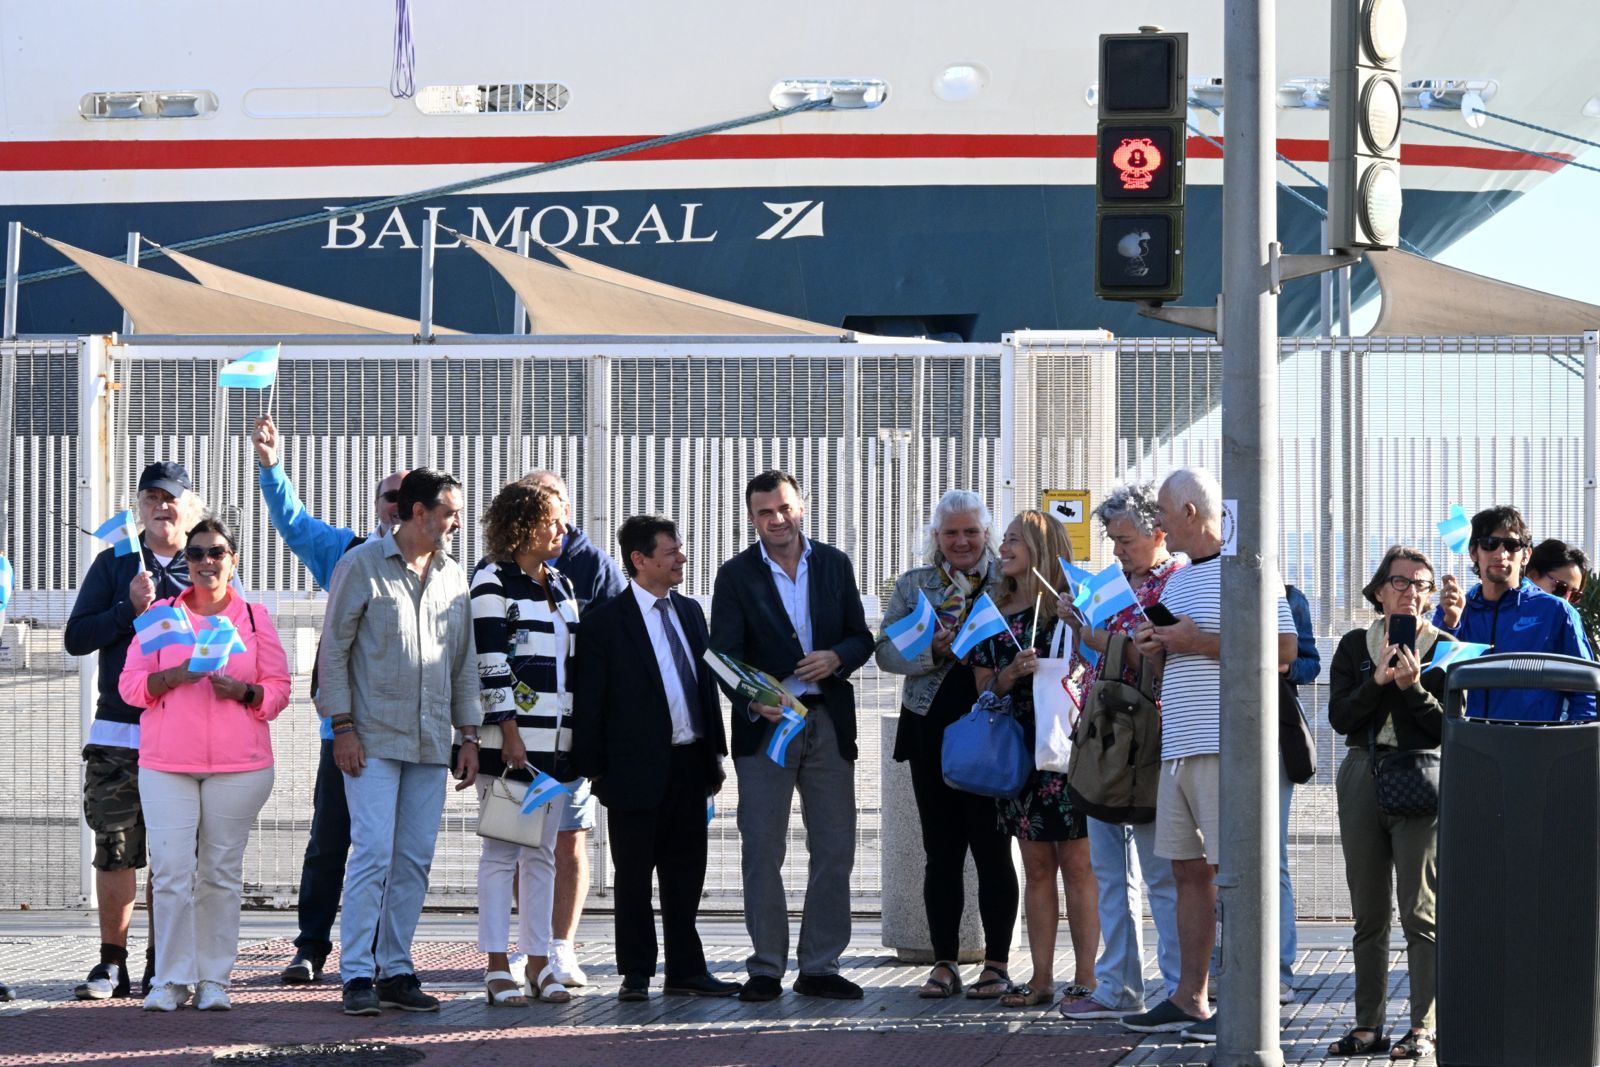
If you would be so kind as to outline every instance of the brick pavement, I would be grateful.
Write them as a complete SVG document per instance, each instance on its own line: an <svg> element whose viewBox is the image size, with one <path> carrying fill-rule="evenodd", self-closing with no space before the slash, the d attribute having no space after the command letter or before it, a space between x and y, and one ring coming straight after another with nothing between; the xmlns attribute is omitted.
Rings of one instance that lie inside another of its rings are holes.
<svg viewBox="0 0 1600 1067"><path fill-rule="evenodd" d="M51 929L30 935L28 922L9 917L0 929L0 975L18 992L18 1002L0 1006L0 1064L65 1064L108 1059L151 1067L209 1062L214 1051L307 1042L385 1041L424 1051L427 1063L455 1063L508 1054L507 1042L536 1041L539 1056L581 1065L635 1064L647 1056L651 1067L776 1064L870 1064L881 1067L939 1062L941 1067L1049 1062L1071 1066L1210 1064L1211 1048L1164 1035L1142 1038L1111 1022L1071 1024L1046 1008L1007 1012L991 1002L918 1000L913 993L926 968L899 964L871 944L854 945L843 969L868 993L861 1002L818 1001L789 995L769 1004L662 997L657 983L648 1003L618 1004L606 921L587 923L580 935L581 957L594 982L565 1006L536 1003L524 1008L488 1008L481 989L481 957L465 939L461 922L442 927L425 919L424 933L450 940L418 940L415 957L426 986L446 1002L438 1015L387 1014L377 1019L349 1019L338 1012L336 983L297 988L278 985L275 974L293 951L286 939L253 937L250 923L235 975L234 1012L145 1015L135 1000L80 1005L69 994L96 949L95 938ZM1323 1063L1326 1046L1348 1026L1353 980L1339 927L1303 931L1299 1002L1284 1008L1283 1049L1289 1063ZM733 926L714 929L706 947L713 971L742 979L744 947ZM1392 1013L1404 1010L1405 974L1398 968L1392 976ZM1063 952L1056 974L1071 974L1070 961Z"/></svg>

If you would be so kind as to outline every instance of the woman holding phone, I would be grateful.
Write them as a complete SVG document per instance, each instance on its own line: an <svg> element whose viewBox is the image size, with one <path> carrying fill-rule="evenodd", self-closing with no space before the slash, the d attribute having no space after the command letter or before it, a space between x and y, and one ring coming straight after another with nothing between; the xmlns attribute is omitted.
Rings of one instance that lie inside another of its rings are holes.
<svg viewBox="0 0 1600 1067"><path fill-rule="evenodd" d="M1341 837L1354 916L1355 1026L1328 1049L1335 1056L1369 1055L1389 1050L1393 1059L1419 1059L1432 1054L1434 1043L1436 943L1435 924L1437 815L1395 817L1379 810L1374 780L1374 760L1396 750L1437 749L1442 732L1444 672L1426 669L1439 643L1454 640L1427 622L1430 597L1437 587L1430 559L1417 549L1394 545L1387 552L1362 593L1382 617L1343 636L1332 661L1328 719L1335 730L1346 737L1348 748L1337 774L1336 789ZM1410 981L1410 1029L1391 1047L1385 1030L1392 889L1397 889Z"/></svg>

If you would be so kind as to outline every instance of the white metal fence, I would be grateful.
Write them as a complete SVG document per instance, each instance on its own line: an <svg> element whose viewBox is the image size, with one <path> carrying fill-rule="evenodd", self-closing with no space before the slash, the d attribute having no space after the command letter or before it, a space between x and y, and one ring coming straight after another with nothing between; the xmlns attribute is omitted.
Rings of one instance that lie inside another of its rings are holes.
<svg viewBox="0 0 1600 1067"><path fill-rule="evenodd" d="M920 527L940 491L959 484L982 492L1001 520L1048 488L1088 489L1096 500L1117 479L1158 477L1177 465L1218 465L1220 353L1211 341L1101 339L1092 335L1018 334L1003 345L677 344L310 345L287 348L275 403L286 468L313 515L359 530L370 526L373 486L392 469L428 460L464 478L469 515L479 515L500 484L538 466L565 474L580 523L604 546L623 516L656 511L676 517L690 545L686 593L708 599L716 567L750 542L741 489L751 475L773 465L793 470L809 492L809 530L852 556L870 612L920 548ZM157 456L185 462L207 502L242 529L242 581L277 612L294 654L314 643L321 594L270 529L257 492L249 432L264 397L213 388L216 367L240 349L144 343L114 346L90 342L19 342L0 347L0 544L17 568L18 593L9 620L32 622L0 678L0 729L10 741L0 777L0 907L77 905L85 876L78 785L80 717L93 695L59 640L88 543L76 533L129 502L139 467ZM1432 530L1450 505L1518 504L1538 534L1579 539L1586 439L1583 430L1583 338L1285 341L1282 374L1282 569L1311 599L1325 652L1364 612L1352 599L1384 545L1402 539L1429 550L1441 568L1463 573ZM279 782L253 837L245 878L257 900L292 903L307 828L317 729L300 676L294 705L274 727ZM1348 913L1333 812L1332 771L1340 752L1324 718L1320 685L1309 696L1324 772L1296 795L1290 850L1302 917ZM869 908L881 888L878 715L895 714L898 683L869 665L856 679L862 707L858 858L852 889ZM436 900L465 902L473 892L477 847L465 798L451 797L433 875ZM729 794L715 819L708 889L713 901L738 907L738 845ZM789 885L803 887L804 847L798 817L790 834ZM480 554L476 523L461 534L457 554L469 564ZM1097 541L1093 561L1110 562Z"/></svg>

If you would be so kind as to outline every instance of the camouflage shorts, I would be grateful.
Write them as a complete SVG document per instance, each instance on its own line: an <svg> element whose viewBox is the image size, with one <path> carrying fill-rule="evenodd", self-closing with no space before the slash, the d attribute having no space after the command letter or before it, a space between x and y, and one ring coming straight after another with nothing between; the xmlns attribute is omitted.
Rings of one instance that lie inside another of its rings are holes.
<svg viewBox="0 0 1600 1067"><path fill-rule="evenodd" d="M106 871L136 869L146 866L146 839L138 786L138 750L121 747L91 745L84 747L84 810L86 821L95 834L94 869Z"/></svg>

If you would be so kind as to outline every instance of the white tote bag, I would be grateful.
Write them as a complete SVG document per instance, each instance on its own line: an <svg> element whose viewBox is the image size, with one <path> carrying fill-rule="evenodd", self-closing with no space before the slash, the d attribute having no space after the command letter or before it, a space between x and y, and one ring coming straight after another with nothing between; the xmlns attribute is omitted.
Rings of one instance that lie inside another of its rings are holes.
<svg viewBox="0 0 1600 1067"><path fill-rule="evenodd" d="M509 780L503 776L489 779L480 795L480 810L477 829L477 835L526 847L539 848L545 839L546 820L550 818L554 805L546 802L530 813L523 814L521 808L529 783Z"/></svg>
<svg viewBox="0 0 1600 1067"><path fill-rule="evenodd" d="M1035 750L1035 765L1038 770L1066 774L1071 754L1071 738L1080 710L1079 699L1069 675L1074 660L1066 641L1071 629L1058 622L1048 657L1041 657L1032 681L1036 727Z"/></svg>

